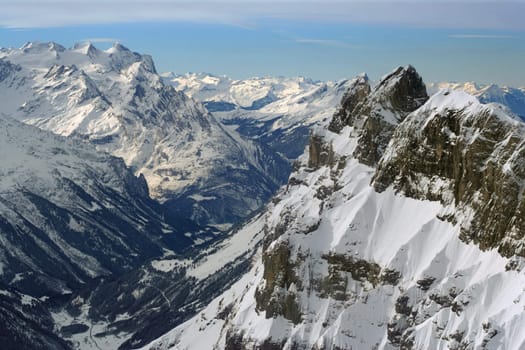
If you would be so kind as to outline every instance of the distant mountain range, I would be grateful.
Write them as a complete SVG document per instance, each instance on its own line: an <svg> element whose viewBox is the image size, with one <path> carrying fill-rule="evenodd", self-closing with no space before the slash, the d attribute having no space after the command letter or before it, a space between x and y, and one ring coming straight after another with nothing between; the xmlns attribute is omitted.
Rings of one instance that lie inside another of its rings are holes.
<svg viewBox="0 0 525 350"><path fill-rule="evenodd" d="M225 124L234 126L239 133L248 138L264 143L290 160L294 160L302 154L308 141L309 130L314 124L331 117L348 86L348 81L344 80L337 82L320 82L301 77L296 78L274 77L256 78L244 80L234 80L224 76L220 77L203 73L199 74L193 73L178 75L166 72L163 76L166 82L171 84L177 89L200 101L220 120Z"/></svg>
<svg viewBox="0 0 525 350"><path fill-rule="evenodd" d="M286 181L289 172L286 160L262 145L243 138L232 129L224 126L199 103L164 83L156 71L151 57L133 52L119 44L103 52L90 44L79 44L69 50L55 43L29 43L18 49L1 49L0 54L0 101L2 105L2 114L63 136L74 136L87 140L96 145L98 149L122 158L138 174L144 174L152 196L165 204L174 214L182 218L189 218L200 225L213 225L220 230L226 229L260 208L281 184Z"/></svg>

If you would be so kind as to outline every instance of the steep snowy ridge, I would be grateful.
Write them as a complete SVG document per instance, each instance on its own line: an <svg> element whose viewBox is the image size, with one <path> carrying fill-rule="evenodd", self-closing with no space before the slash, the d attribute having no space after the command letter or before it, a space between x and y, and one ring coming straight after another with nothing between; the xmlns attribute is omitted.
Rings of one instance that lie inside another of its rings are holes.
<svg viewBox="0 0 525 350"><path fill-rule="evenodd" d="M60 307L69 296L104 279L110 281L137 268L150 259L163 257L168 253L174 256L183 252L194 243L176 226L163 218L163 208L149 197L147 185L143 177L136 177L121 159L96 150L93 145L74 139L61 137L6 117L0 116L0 269L0 324L2 349L48 349L71 348L64 339L75 333L90 332L89 319L74 323L62 323L52 315L51 310ZM89 311L89 301L81 306Z"/></svg>
<svg viewBox="0 0 525 350"><path fill-rule="evenodd" d="M176 75L172 73L162 74L166 82L203 102L214 115L225 123L236 127L238 132L247 137L258 140L284 155L289 159L295 159L302 153L307 142L310 127L327 118L331 117L348 86L349 82L345 80L337 82L319 82L304 78L267 77L242 80L236 80L223 76L215 76L203 73L190 73L182 75Z"/></svg>
<svg viewBox="0 0 525 350"><path fill-rule="evenodd" d="M162 78L157 74L151 57L132 52L118 43L104 52L87 43L68 49L54 43L29 43L19 49L5 49L0 52L0 89L3 114L61 135L85 138L95 144L99 149L120 157L139 174L145 175L152 196L172 207L175 215L192 218L202 224L232 225L259 208L287 178L288 170L284 159L269 149L243 139L233 130L228 130L200 104L163 82ZM191 213L183 211L189 206Z"/></svg>
<svg viewBox="0 0 525 350"><path fill-rule="evenodd" d="M342 103L352 109L336 114L337 132L330 131L327 125L314 131L308 153L303 155L287 186L273 201L265 213L261 230L251 223L243 229L264 231L263 244L254 259L251 271L196 316L143 349L175 349L410 349L521 349L525 347L525 297L525 260L520 256L524 238L517 235L522 229L511 229L521 221L521 187L507 203L499 198L514 190L514 184L524 184L521 175L522 123L500 107L483 105L469 95L445 90L427 100L424 85L412 66L396 70L373 88L363 88L364 77L359 77L351 83L358 91L349 91ZM492 237L494 223L507 224L511 226L487 245L482 238L487 234ZM491 209L501 218L476 226L477 214L485 214ZM494 197L485 195L491 173L504 191L493 190ZM368 144L375 149L376 162L362 161L362 151ZM494 249L507 238L513 240L503 251ZM510 212L510 221L500 215L503 211L515 207ZM470 210L460 209L465 202ZM470 229L470 236L464 234L465 228Z"/></svg>
<svg viewBox="0 0 525 350"><path fill-rule="evenodd" d="M517 88L505 86L499 86L495 84L485 85L481 85L470 82L465 83L435 83L429 85L429 91L436 92L441 89L449 89L463 91L478 98L481 103L498 103L506 106L511 109L512 112L524 119L525 119L525 87Z"/></svg>
<svg viewBox="0 0 525 350"><path fill-rule="evenodd" d="M99 152L89 145L62 138L15 121L0 117L1 134L0 143L0 171L2 179L0 186L0 212L2 232L2 246L0 250L1 281L29 294L40 296L45 295L62 294L93 278L129 270L148 258L162 255L164 248L180 249L192 242L182 235L175 239L175 230L161 218L160 206L149 198L147 186L143 178L136 178L120 159Z"/></svg>

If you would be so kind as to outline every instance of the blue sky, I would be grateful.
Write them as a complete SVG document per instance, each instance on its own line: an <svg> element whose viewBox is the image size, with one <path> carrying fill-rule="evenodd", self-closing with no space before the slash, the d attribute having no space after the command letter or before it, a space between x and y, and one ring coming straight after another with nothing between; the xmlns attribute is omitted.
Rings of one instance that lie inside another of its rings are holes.
<svg viewBox="0 0 525 350"><path fill-rule="evenodd" d="M320 80L348 78L365 71L375 80L399 65L414 64L426 81L470 81L525 86L525 1L480 2L475 0L463 1L353 1L287 0L283 1L237 0L193 0L126 0L100 1L71 0L9 1L0 0L0 47L18 47L27 41L55 41L69 47L76 42L89 40L103 49L116 40L136 51L153 55L158 71L189 72L207 72L241 78L266 75L305 76Z"/></svg>

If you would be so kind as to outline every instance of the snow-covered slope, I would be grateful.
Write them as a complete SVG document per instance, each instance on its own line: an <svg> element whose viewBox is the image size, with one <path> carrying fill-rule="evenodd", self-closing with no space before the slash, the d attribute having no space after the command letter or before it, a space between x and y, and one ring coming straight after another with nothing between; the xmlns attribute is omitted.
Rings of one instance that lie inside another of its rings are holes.
<svg viewBox="0 0 525 350"><path fill-rule="evenodd" d="M11 350L20 350L24 349L33 350L45 350L52 349L63 350L70 349L70 346L53 332L54 323L51 315L45 303L40 300L25 294L18 292L17 290L4 285L0 284L0 325L2 332L0 337L2 344L2 349Z"/></svg>
<svg viewBox="0 0 525 350"><path fill-rule="evenodd" d="M96 277L126 271L138 265L148 258L162 255L167 242L178 240L181 248L190 241L183 236L173 239L175 229L162 220L160 206L149 198L147 186L143 178L136 178L122 160L97 151L92 146L65 139L0 116L0 216L1 220L0 275L1 281L24 292L39 296L65 293L74 287Z"/></svg>
<svg viewBox="0 0 525 350"><path fill-rule="evenodd" d="M66 342L57 335L57 328L49 310L50 306L57 307L66 296L89 286L101 278L113 279L138 267L148 260L164 256L167 252L180 253L193 244L177 227L164 220L162 207L149 197L147 185L143 177L136 177L121 159L96 150L93 145L55 135L0 115L0 324L2 349L51 349L68 348Z"/></svg>
<svg viewBox="0 0 525 350"><path fill-rule="evenodd" d="M215 76L203 73L190 73L182 75L167 73L162 75L167 82L196 99L202 101L211 112L225 123L235 126L242 135L259 140L290 159L295 159L302 153L307 142L310 127L321 120L331 117L348 85L348 81L344 80L339 82L319 82L301 77L297 78L273 77L255 78L243 80L233 80L224 76Z"/></svg>
<svg viewBox="0 0 525 350"><path fill-rule="evenodd" d="M149 198L145 178L135 176L122 160L99 151L91 144L74 139L61 137L0 115L0 273L0 321L2 349L57 349L61 348L104 349L128 348L149 342L193 315L246 271L247 262L260 238L259 231L241 230L203 250L187 250L194 244L177 225L164 220L163 207Z"/></svg>
<svg viewBox="0 0 525 350"><path fill-rule="evenodd" d="M465 93L444 90L427 99L420 77L411 66L395 70L372 89L361 76L352 82L354 91L348 91L341 108L330 124L316 130L310 141L309 151L300 158L300 166L292 175L287 187L273 201L265 213L262 229L250 222L245 229L264 232L263 244L254 259L251 271L194 317L144 349L417 349L523 349L525 345L525 286L522 219L524 174L523 165L524 125L505 109L495 105L484 105Z"/></svg>
<svg viewBox="0 0 525 350"><path fill-rule="evenodd" d="M134 53L118 43L104 52L87 43L68 49L54 43L29 43L19 49L1 49L0 54L0 102L2 106L0 113L64 136L79 136L96 144L99 149L120 157L139 174L144 174L152 195L171 206L175 214L206 224L229 224L234 223L259 208L286 178L288 174L286 162L270 150L241 138L237 132L226 128L206 111L203 106L165 83L156 72L151 57Z"/></svg>
<svg viewBox="0 0 525 350"><path fill-rule="evenodd" d="M147 344L158 337L195 315L206 305L228 288L250 269L250 260L263 236L264 219L260 215L253 218L248 226L233 233L225 239L185 258L178 255L167 255L153 260L141 267L119 278L100 284L93 289L81 291L71 296L68 306L53 315L57 323L63 327L72 324L85 325L83 329L73 332L61 332L63 336L75 344L74 348L89 349L128 349Z"/></svg>
<svg viewBox="0 0 525 350"><path fill-rule="evenodd" d="M463 91L478 98L483 103L498 103L506 106L511 109L511 111L525 120L525 88L516 88L505 86L499 86L495 84L485 85L481 85L470 82L465 83L435 83L429 85L429 91L436 92L440 89L450 89Z"/></svg>

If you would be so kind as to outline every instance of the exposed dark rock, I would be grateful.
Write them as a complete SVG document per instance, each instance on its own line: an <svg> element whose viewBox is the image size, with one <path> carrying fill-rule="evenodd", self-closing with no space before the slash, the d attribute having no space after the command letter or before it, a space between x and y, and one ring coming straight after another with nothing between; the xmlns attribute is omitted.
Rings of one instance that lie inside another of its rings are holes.
<svg viewBox="0 0 525 350"><path fill-rule="evenodd" d="M381 157L398 123L402 121L408 114L423 105L428 98L425 86L420 76L412 66L407 67L400 67L384 78L380 82L374 89L366 102L362 104L362 108L352 112L357 115L353 125L360 129L360 137L356 148L355 155L365 165L375 166Z"/></svg>
<svg viewBox="0 0 525 350"><path fill-rule="evenodd" d="M265 340L259 343L254 341L250 339L246 339L244 333L235 331L237 330L229 329L226 335L225 346L225 350L282 350L285 344L285 341L281 341L275 340L271 338ZM295 344L290 348L293 350L300 350Z"/></svg>
<svg viewBox="0 0 525 350"><path fill-rule="evenodd" d="M416 70L411 66L398 68L380 81L378 85L371 90L366 76L358 78L348 91L343 99L341 107L334 116L329 127L330 131L338 132L346 125L353 126L359 135L358 143L354 155L363 163L370 166L375 166L380 159L388 143L394 132L396 125L404 119L408 114L421 106L428 98L425 85Z"/></svg>
<svg viewBox="0 0 525 350"><path fill-rule="evenodd" d="M401 295L403 296L398 297L396 301L395 308L395 312L402 315L409 316L412 314L412 308L409 304L409 297L405 295Z"/></svg>
<svg viewBox="0 0 525 350"><path fill-rule="evenodd" d="M226 335L225 342L225 350L247 350L244 346L243 338L243 334L235 332L235 330L231 329L229 329Z"/></svg>
<svg viewBox="0 0 525 350"><path fill-rule="evenodd" d="M295 264L290 259L290 251L287 244L283 243L263 254L264 274L265 284L264 288L258 288L255 294L255 298L257 303L257 310L266 311L266 318L275 317L281 315L296 324L301 321L301 312L294 292L288 290L293 285L300 290L301 283L294 270Z"/></svg>
<svg viewBox="0 0 525 350"><path fill-rule="evenodd" d="M381 273L380 277L380 281L384 284L393 285L397 285L401 276L400 272L392 269L384 268Z"/></svg>
<svg viewBox="0 0 525 350"><path fill-rule="evenodd" d="M395 305L395 313L391 320L387 326L387 337L390 343L400 349L404 349L408 350L413 348L413 327L415 323L414 317L418 314L413 309L412 305L410 305L410 298L406 295L402 295L397 298Z"/></svg>
<svg viewBox="0 0 525 350"><path fill-rule="evenodd" d="M515 255L525 256L525 247L522 243L525 233L525 207L523 182L525 178L525 147L523 142L524 126L502 117L493 109L479 105L474 111L461 108L440 111L426 110L413 115L399 126L394 135L389 152L390 156L382 160L378 166L374 179L374 186L379 192L391 185L408 196L420 199L438 200L446 205L455 204L458 208L456 215L464 209L473 211L474 216L472 222L463 222L455 215L451 220L462 224L461 238L466 241L474 241L483 249L497 248L502 255L508 257Z"/></svg>
<svg viewBox="0 0 525 350"><path fill-rule="evenodd" d="M230 314L235 304L231 303L227 305L222 309L222 310L217 313L217 318L222 320L226 320Z"/></svg>
<svg viewBox="0 0 525 350"><path fill-rule="evenodd" d="M401 112L402 117L420 107L428 98L425 84L413 66L410 65L406 67L399 67L389 75L381 80L377 87L374 88L375 92L383 90L385 91L383 96L390 104L394 111ZM386 100L380 101L378 102L383 102Z"/></svg>
<svg viewBox="0 0 525 350"><path fill-rule="evenodd" d="M430 276L417 281L417 285L421 290L425 291L429 290L432 284L434 283L435 279L434 277Z"/></svg>
<svg viewBox="0 0 525 350"><path fill-rule="evenodd" d="M339 133L345 125L354 125L354 121L359 115L360 109L371 91L367 75L358 77L348 89L342 99L340 108L335 113L329 125L328 130Z"/></svg>
<svg viewBox="0 0 525 350"><path fill-rule="evenodd" d="M376 263L340 254L331 254L322 256L328 263L328 275L316 283L316 287L321 297L331 297L337 300L348 300L349 296L347 293L347 289L349 278L362 283L367 282L371 284L375 287L381 284L385 284L396 285L400 277L400 272L390 269L383 269Z"/></svg>
<svg viewBox="0 0 525 350"><path fill-rule="evenodd" d="M373 285L377 285L380 281L381 267L376 263L360 259L356 259L350 256L338 254L331 254L322 256L329 264L333 266L339 271L349 272L354 280L362 282L368 281Z"/></svg>
<svg viewBox="0 0 525 350"><path fill-rule="evenodd" d="M334 154L331 143L326 143L323 138L315 134L311 134L309 144L309 155L308 166L315 169L326 165L331 166L334 162Z"/></svg>

